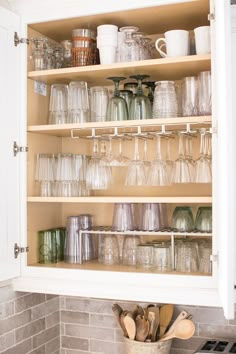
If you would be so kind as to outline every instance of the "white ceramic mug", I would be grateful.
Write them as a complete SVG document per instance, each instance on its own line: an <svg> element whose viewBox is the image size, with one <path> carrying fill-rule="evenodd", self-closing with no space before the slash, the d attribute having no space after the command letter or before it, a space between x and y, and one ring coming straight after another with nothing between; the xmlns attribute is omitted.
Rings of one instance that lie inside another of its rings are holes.
<svg viewBox="0 0 236 354"><path fill-rule="evenodd" d="M185 30L172 30L164 33L165 37L166 38L159 38L155 43L156 48L162 57L171 57L184 56L189 55L189 32ZM162 51L163 43L160 45L158 44L164 41L164 45L166 45L166 53Z"/></svg>
<svg viewBox="0 0 236 354"><path fill-rule="evenodd" d="M210 26L202 26L194 29L195 40L196 54L207 54L211 52L211 48L210 31Z"/></svg>

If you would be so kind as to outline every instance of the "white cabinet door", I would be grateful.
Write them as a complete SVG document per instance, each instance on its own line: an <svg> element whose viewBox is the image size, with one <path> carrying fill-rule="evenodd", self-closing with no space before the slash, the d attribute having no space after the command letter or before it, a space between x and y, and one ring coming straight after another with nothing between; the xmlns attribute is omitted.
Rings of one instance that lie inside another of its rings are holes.
<svg viewBox="0 0 236 354"><path fill-rule="evenodd" d="M231 34L232 32L231 41L231 45L232 51L231 55L232 61L231 60L232 70L232 78L231 83L232 93L233 97L236 97L236 64L235 66L236 60L236 6L231 6L231 18L232 22L231 27L232 29ZM236 238L234 238L234 244L233 249L235 250L234 255L234 284L236 288L236 257L235 258L236 252ZM232 108L233 116L234 117L236 117L236 104L233 102ZM235 304L236 302L236 289L235 290Z"/></svg>
<svg viewBox="0 0 236 354"><path fill-rule="evenodd" d="M19 58L20 54L19 48L14 46L14 32L19 32L20 21L18 16L0 7L0 75L1 79L0 92L0 122L1 126L0 133L0 225L1 234L0 255L0 281L9 279L18 276L20 272L20 264L19 260L14 258L14 242L19 243L19 159L13 156L13 141L19 142L20 104L19 88L20 82Z"/></svg>
<svg viewBox="0 0 236 354"><path fill-rule="evenodd" d="M215 0L215 20L211 21L215 40L212 44L213 55L212 68L214 75L213 87L215 100L213 102L213 116L215 117L213 125L216 129L214 136L214 144L215 158L213 165L214 169L213 190L214 218L214 233L217 238L217 248L214 249L214 255L218 254L218 285L222 306L224 309L225 317L229 319L234 317L234 258L235 253L234 244L234 240L236 232L236 219L235 215L236 207L236 198L235 181L236 161L235 157L236 145L235 133L236 131L236 120L232 113L232 98L231 83L231 17L230 0ZM214 13L214 7L210 11Z"/></svg>

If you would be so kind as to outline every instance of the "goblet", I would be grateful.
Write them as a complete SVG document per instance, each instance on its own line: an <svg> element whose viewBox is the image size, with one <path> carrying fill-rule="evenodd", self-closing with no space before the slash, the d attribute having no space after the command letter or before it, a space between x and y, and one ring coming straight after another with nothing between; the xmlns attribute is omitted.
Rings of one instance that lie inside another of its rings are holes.
<svg viewBox="0 0 236 354"><path fill-rule="evenodd" d="M130 114L129 118L133 120L139 120L148 119L152 118L152 114L151 105L149 98L143 94L142 84L142 80L150 76L148 75L134 75L129 77L138 81L138 87L137 94L133 99L131 103L130 110Z"/></svg>
<svg viewBox="0 0 236 354"><path fill-rule="evenodd" d="M128 120L128 111L127 104L124 98L120 97L119 87L119 83L120 81L125 79L125 77L109 77L108 80L112 80L114 83L115 87L114 92L114 96L109 100L107 108L106 119L108 121L115 121Z"/></svg>

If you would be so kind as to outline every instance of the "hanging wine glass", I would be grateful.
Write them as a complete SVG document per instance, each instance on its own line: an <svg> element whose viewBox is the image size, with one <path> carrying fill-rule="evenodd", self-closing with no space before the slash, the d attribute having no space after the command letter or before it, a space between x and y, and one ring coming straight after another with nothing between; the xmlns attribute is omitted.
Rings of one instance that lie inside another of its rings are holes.
<svg viewBox="0 0 236 354"><path fill-rule="evenodd" d="M114 93L113 97L110 98L108 104L106 118L107 121L117 121L128 120L128 111L127 104L124 98L120 97L119 87L119 83L120 81L125 79L125 77L109 77L108 80L112 80L114 83L115 88L114 89Z"/></svg>
<svg viewBox="0 0 236 354"><path fill-rule="evenodd" d="M130 112L130 116L129 118L133 120L139 120L148 119L152 118L152 113L151 104L149 98L143 94L142 84L142 80L150 76L148 75L134 75L129 77L135 79L138 81L138 85L137 96L134 97L131 103Z"/></svg>
<svg viewBox="0 0 236 354"><path fill-rule="evenodd" d="M129 166L128 165L128 170L125 185L132 186L141 186L146 185L146 180L145 169L144 164L142 160L140 160L139 150L138 141L138 136L135 136L135 144L134 157Z"/></svg>
<svg viewBox="0 0 236 354"><path fill-rule="evenodd" d="M173 170L172 183L191 183L191 178L189 166L188 162L184 154L183 134L181 133L179 133L179 155L177 159L174 164Z"/></svg>
<svg viewBox="0 0 236 354"><path fill-rule="evenodd" d="M211 183L212 179L211 170L211 162L210 162L208 157L206 154L206 129L201 129L200 136L200 155L198 159L196 160L195 175L195 182L198 183Z"/></svg>
<svg viewBox="0 0 236 354"><path fill-rule="evenodd" d="M162 136L158 135L156 136L157 142L157 152L156 159L152 161L151 167L149 173L147 181L147 184L151 186L161 186L168 185L169 181L167 171L167 167L165 162L162 158L161 149L161 137Z"/></svg>

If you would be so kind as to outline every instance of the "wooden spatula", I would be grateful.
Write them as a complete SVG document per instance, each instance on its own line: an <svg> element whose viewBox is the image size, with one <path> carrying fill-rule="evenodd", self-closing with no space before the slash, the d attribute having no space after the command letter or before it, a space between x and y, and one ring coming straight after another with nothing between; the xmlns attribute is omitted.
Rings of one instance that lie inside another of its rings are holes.
<svg viewBox="0 0 236 354"><path fill-rule="evenodd" d="M128 314L123 318L123 322L127 332L128 336L129 339L134 340L136 333L136 325L134 319Z"/></svg>
<svg viewBox="0 0 236 354"><path fill-rule="evenodd" d="M145 341L148 335L149 331L149 321L144 318L146 317L138 315L136 318L135 322L136 326L136 335L135 339L138 341L143 342Z"/></svg>
<svg viewBox="0 0 236 354"><path fill-rule="evenodd" d="M170 304L167 304L160 307L160 330L159 334L161 338L164 334L172 318L174 310L174 305Z"/></svg>
<svg viewBox="0 0 236 354"><path fill-rule="evenodd" d="M171 326L165 334L165 336L172 334L173 330L174 332L175 327L178 323L178 322L182 321L182 320L187 318L189 315L189 313L187 311L183 310L178 316Z"/></svg>

